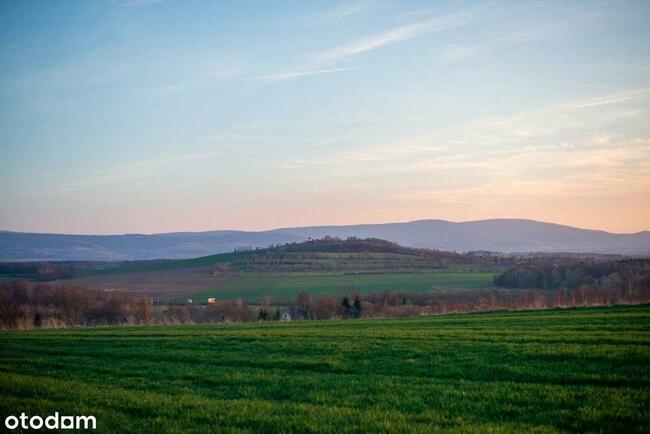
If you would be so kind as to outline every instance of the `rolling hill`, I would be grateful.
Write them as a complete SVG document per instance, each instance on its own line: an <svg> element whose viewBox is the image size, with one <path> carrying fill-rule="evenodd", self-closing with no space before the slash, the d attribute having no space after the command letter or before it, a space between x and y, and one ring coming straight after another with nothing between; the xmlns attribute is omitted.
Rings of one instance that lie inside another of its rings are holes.
<svg viewBox="0 0 650 434"><path fill-rule="evenodd" d="M249 301L259 301L268 296L277 301L290 301L301 291L319 294L358 291L366 292L384 290L425 292L438 290L491 288L495 271L503 268L510 259L506 258L409 248L379 239L341 239L327 238L256 250L226 253L190 259L177 260L133 261L95 264L96 268L84 268L72 278L57 281L108 290L123 290L151 295L162 300L183 300L189 297L204 302L209 296L224 299L244 298Z"/></svg>
<svg viewBox="0 0 650 434"><path fill-rule="evenodd" d="M650 255L650 232L646 231L630 234L618 234L522 219L494 219L481 221L455 222L440 220L424 220L401 223L284 228L258 232L233 231L185 232L145 235L141 234L111 235L79 235L0 232L0 261L50 260L99 260L106 261L189 258L247 248L255 248L319 238L327 236L346 238L352 236L364 238L380 238L411 247L456 251L482 250L500 252L569 252Z"/></svg>

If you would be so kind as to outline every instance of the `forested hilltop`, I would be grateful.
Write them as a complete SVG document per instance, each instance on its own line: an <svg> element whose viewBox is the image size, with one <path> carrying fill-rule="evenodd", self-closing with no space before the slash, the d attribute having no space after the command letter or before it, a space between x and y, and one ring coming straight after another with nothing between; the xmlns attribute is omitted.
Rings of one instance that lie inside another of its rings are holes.
<svg viewBox="0 0 650 434"><path fill-rule="evenodd" d="M266 249L254 250L247 254L216 261L215 272L246 272L297 273L356 272L360 273L387 272L408 272L430 270L476 270L481 269L490 270L513 263L512 257L491 253L462 253L405 247L382 239L350 237L346 239L330 237L298 243L291 243Z"/></svg>

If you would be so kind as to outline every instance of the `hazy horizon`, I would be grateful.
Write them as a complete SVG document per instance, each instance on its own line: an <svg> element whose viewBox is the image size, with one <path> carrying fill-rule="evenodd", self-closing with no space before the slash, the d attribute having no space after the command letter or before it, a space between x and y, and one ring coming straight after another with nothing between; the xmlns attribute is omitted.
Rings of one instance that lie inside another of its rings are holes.
<svg viewBox="0 0 650 434"><path fill-rule="evenodd" d="M377 223L435 219L462 221L496 218L520 218L627 234L650 228L650 1L509 2L360 0L345 2L177 2L170 0L114 0L100 2L0 2L0 222L0 229L9 231L92 234L151 233L229 229L262 230L283 227Z"/></svg>
<svg viewBox="0 0 650 434"><path fill-rule="evenodd" d="M197 230L182 230L184 229L160 232L124 232L120 233L116 232L53 232L31 231L14 231L0 228L0 232L33 233L38 233L58 235L97 235L101 236L140 235L153 235L169 233L191 233L229 231L254 232L262 232L285 229L296 228L323 227L336 227L397 224L414 223L421 221L442 221L450 223L470 223L491 220L524 220L534 222L554 225L567 226L579 229L601 231L620 235L641 233L650 231L650 229L643 229L639 231L631 232L614 232L603 229L596 228L565 225L555 222L530 219L522 219L514 217L500 217L491 219L455 220L450 220L433 218L397 221L383 221L367 223L333 224L323 224L288 226L265 227L258 229L232 228L217 228Z"/></svg>

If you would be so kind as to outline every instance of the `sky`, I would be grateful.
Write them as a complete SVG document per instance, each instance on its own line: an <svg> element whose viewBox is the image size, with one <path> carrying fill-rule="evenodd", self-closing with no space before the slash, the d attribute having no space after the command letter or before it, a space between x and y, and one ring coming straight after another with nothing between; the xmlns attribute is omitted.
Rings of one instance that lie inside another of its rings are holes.
<svg viewBox="0 0 650 434"><path fill-rule="evenodd" d="M494 218L525 218L616 232L650 231L650 1L408 1L386 0L312 1L184 1L164 0L58 1L0 0L0 230L66 233L146 233L227 229L258 230L294 226L391 222L433 218L460 221Z"/></svg>

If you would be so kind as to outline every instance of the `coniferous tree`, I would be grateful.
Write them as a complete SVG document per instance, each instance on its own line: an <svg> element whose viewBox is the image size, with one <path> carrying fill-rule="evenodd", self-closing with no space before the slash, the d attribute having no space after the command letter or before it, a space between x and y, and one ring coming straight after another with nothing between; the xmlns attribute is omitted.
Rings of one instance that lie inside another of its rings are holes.
<svg viewBox="0 0 650 434"><path fill-rule="evenodd" d="M355 296L352 308L354 317L358 317L361 316L362 311L362 307L361 302L358 296Z"/></svg>
<svg viewBox="0 0 650 434"><path fill-rule="evenodd" d="M350 315L352 306L351 305L348 297L346 296L345 295L342 301L342 305L344 312L345 316L349 316Z"/></svg>
<svg viewBox="0 0 650 434"><path fill-rule="evenodd" d="M260 308L258 312L258 320L261 321L268 321L270 318L269 312L264 308Z"/></svg>

